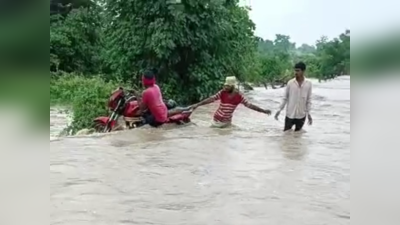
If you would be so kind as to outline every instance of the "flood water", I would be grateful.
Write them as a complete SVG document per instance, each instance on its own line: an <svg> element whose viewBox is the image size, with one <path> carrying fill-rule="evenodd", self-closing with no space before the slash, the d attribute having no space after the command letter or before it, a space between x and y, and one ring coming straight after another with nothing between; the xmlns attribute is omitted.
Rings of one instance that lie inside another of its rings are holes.
<svg viewBox="0 0 400 225"><path fill-rule="evenodd" d="M50 224L87 225L108 225L127 224L150 225L343 225L350 225L350 77L340 77L334 80L314 85L313 108L314 126L306 126L303 133L282 133L284 114L279 122L274 120L272 116L256 113L240 105L234 117L235 127L223 130L208 128L216 104L199 108L193 116L194 124L183 127L167 127L159 129L146 128L103 135L54 139L50 141ZM283 89L272 90L258 89L247 94L249 99L262 107L276 110L283 94ZM61 124L60 116L53 115Z"/></svg>

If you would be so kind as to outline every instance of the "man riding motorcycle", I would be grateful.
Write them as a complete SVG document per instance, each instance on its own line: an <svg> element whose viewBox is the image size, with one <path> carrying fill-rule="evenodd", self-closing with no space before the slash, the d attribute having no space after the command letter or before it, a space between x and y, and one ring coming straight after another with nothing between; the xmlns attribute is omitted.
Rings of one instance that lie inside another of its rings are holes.
<svg viewBox="0 0 400 225"><path fill-rule="evenodd" d="M174 107L174 102L170 101L166 104L163 100L162 92L159 87L156 83L154 71L148 70L143 74L142 79L142 83L146 90L143 91L139 109L140 113L143 114L144 119L146 123L153 127L158 127L162 125L168 121L168 118L174 115L185 112L190 110L190 108L176 108L168 110L170 108Z"/></svg>

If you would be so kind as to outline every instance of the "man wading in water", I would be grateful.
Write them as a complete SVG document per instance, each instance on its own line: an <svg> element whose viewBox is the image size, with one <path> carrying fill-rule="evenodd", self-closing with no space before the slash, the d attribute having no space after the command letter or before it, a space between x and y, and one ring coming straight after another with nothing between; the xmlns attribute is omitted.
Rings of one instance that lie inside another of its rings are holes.
<svg viewBox="0 0 400 225"><path fill-rule="evenodd" d="M232 121L233 114L238 105L242 104L248 108L253 110L259 112L269 115L271 115L271 110L265 110L259 107L248 102L248 100L238 91L237 86L237 82L236 77L232 76L231 77L227 77L223 89L214 95L204 100L199 103L192 106L193 110L200 106L204 105L209 104L218 100L220 100L220 104L218 110L215 112L212 127L223 128L230 126Z"/></svg>
<svg viewBox="0 0 400 225"><path fill-rule="evenodd" d="M286 116L285 120L284 131L291 130L294 125L295 127L295 131L300 131L303 127L307 117L308 119L308 124L312 126L313 120L310 113L311 107L312 85L311 81L307 80L304 74L306 70L306 66L303 62L299 62L294 66L295 72L295 78L294 78L288 82L282 102L278 111L275 116L275 119L278 120L280 113L285 107L287 104L286 112Z"/></svg>

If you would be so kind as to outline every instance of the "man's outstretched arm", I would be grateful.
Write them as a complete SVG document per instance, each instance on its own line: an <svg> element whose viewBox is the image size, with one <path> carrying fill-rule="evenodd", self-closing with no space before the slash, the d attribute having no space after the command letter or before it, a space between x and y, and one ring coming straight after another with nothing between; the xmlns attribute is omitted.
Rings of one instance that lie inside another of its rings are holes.
<svg viewBox="0 0 400 225"><path fill-rule="evenodd" d="M258 112L263 113L269 115L271 114L271 110L267 110L255 105L251 103L245 98L243 97L242 101L241 103L248 108Z"/></svg>
<svg viewBox="0 0 400 225"><path fill-rule="evenodd" d="M221 91L212 96L196 104L192 105L192 109L193 107L194 109L200 106L206 105L216 101L220 99L221 95Z"/></svg>

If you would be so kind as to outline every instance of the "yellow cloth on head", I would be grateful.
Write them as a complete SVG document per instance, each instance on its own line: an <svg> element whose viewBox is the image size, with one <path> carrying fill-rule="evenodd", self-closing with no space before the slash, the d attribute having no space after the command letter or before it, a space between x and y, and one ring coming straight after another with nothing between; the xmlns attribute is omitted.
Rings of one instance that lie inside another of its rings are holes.
<svg viewBox="0 0 400 225"><path fill-rule="evenodd" d="M228 86L232 86L236 87L237 85L237 80L235 76L230 76L226 77L226 79L224 85Z"/></svg>

